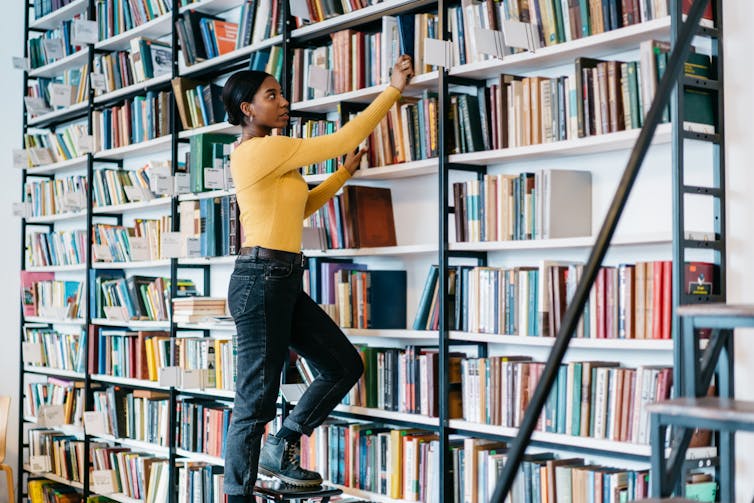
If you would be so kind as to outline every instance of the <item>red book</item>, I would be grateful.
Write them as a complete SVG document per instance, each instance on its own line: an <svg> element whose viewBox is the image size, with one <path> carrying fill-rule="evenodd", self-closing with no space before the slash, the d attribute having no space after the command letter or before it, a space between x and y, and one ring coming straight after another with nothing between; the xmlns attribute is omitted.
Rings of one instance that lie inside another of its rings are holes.
<svg viewBox="0 0 754 503"><path fill-rule="evenodd" d="M604 319L605 329L605 338L617 338L617 334L613 327L617 324L616 314L617 286L615 279L615 268L605 268L605 298L604 307L605 315Z"/></svg>
<svg viewBox="0 0 754 503"><path fill-rule="evenodd" d="M712 2L708 2L705 10L702 15L702 20L708 20L709 22L713 22L713 15ZM693 0L683 0L682 9L684 15L688 14L693 3ZM708 23L702 23L705 24L710 24Z"/></svg>
<svg viewBox="0 0 754 503"><path fill-rule="evenodd" d="M683 288L685 293L693 295L711 295L714 290L714 276L715 264L706 262L690 262L685 264L684 271L684 281Z"/></svg>
<svg viewBox="0 0 754 503"><path fill-rule="evenodd" d="M662 326L664 294L664 288L662 282L663 277L662 270L662 262L656 261L650 263L652 269L653 281L652 285L653 291L652 301L653 300L652 312L653 310L651 338L656 339L662 339Z"/></svg>
<svg viewBox="0 0 754 503"><path fill-rule="evenodd" d="M662 287L663 291L662 296L662 339L671 339L672 311L672 262L668 261L664 261L662 264Z"/></svg>
<svg viewBox="0 0 754 503"><path fill-rule="evenodd" d="M238 24L230 22L218 20L213 20L212 23L218 51L219 55L226 54L235 50L235 47L238 30Z"/></svg>
<svg viewBox="0 0 754 503"><path fill-rule="evenodd" d="M51 281L55 279L54 273L50 272L35 272L21 271L21 289L23 312L24 316L37 316L38 305L36 291L36 283L43 281Z"/></svg>

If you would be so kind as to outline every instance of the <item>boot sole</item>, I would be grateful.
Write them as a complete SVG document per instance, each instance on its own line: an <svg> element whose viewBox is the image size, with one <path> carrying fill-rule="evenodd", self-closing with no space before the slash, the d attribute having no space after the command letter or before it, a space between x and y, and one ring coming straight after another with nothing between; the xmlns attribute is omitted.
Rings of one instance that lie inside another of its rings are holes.
<svg viewBox="0 0 754 503"><path fill-rule="evenodd" d="M271 471L267 469L260 466L259 468L259 472L264 475L277 478L286 483L293 486L302 487L310 487L317 486L322 484L322 480L316 481L315 480L309 481L303 481L299 479L290 478L280 474Z"/></svg>

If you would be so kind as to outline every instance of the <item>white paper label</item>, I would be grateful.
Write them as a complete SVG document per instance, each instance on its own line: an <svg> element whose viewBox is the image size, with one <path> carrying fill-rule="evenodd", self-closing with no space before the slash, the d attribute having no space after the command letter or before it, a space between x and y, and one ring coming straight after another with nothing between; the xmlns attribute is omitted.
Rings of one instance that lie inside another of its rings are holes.
<svg viewBox="0 0 754 503"><path fill-rule="evenodd" d="M159 174L153 172L150 181L150 188L153 193L157 195L172 195L173 183L171 175Z"/></svg>
<svg viewBox="0 0 754 503"><path fill-rule="evenodd" d="M49 472L51 469L51 461L49 456L43 455L31 455L29 458L29 464L32 472L42 473L45 472Z"/></svg>
<svg viewBox="0 0 754 503"><path fill-rule="evenodd" d="M123 188L130 203L131 202L144 201L144 194L140 186L124 186Z"/></svg>
<svg viewBox="0 0 754 503"><path fill-rule="evenodd" d="M128 309L124 306L105 306L104 309L105 315L108 320L127 321L129 320Z"/></svg>
<svg viewBox="0 0 754 503"><path fill-rule="evenodd" d="M80 19L73 21L73 28L71 36L72 42L77 45L96 44L99 40L98 25L96 21L92 21Z"/></svg>
<svg viewBox="0 0 754 503"><path fill-rule="evenodd" d="M96 73L92 72L90 75L90 79L91 85L94 90L106 91L107 89L106 84L106 80L104 74L100 73Z"/></svg>
<svg viewBox="0 0 754 503"><path fill-rule="evenodd" d="M290 12L292 16L300 18L303 20L309 21L311 19L310 16L306 0L289 0Z"/></svg>
<svg viewBox="0 0 754 503"><path fill-rule="evenodd" d="M72 86L59 83L52 83L49 85L50 97L50 104L54 107L69 107L72 103Z"/></svg>
<svg viewBox="0 0 754 503"><path fill-rule="evenodd" d="M206 189L224 189L224 173L222 169L214 168L204 168L204 185Z"/></svg>
<svg viewBox="0 0 754 503"><path fill-rule="evenodd" d="M161 256L164 258L177 258L182 256L183 242L183 238L180 232L163 232L161 235Z"/></svg>
<svg viewBox="0 0 754 503"><path fill-rule="evenodd" d="M64 407L63 405L43 405L38 409L37 425L45 427L56 427L65 424Z"/></svg>
<svg viewBox="0 0 754 503"><path fill-rule="evenodd" d="M82 155L88 153L93 152L94 148L94 139L92 135L82 135L77 138L77 149L79 154Z"/></svg>
<svg viewBox="0 0 754 503"><path fill-rule="evenodd" d="M40 115L51 111L44 99L40 97L32 97L28 96L23 98L28 112L34 115Z"/></svg>
<svg viewBox="0 0 754 503"><path fill-rule="evenodd" d="M84 193L79 191L80 192L70 192L64 193L63 198L63 206L70 211L76 211L84 209L86 206L86 197Z"/></svg>
<svg viewBox="0 0 754 503"><path fill-rule="evenodd" d="M204 389L205 385L207 371L200 369L187 369L182 371L181 382L181 387L185 389Z"/></svg>
<svg viewBox="0 0 754 503"><path fill-rule="evenodd" d="M28 71L30 68L29 62L29 58L21 57L12 57L13 67L16 69Z"/></svg>
<svg viewBox="0 0 754 503"><path fill-rule="evenodd" d="M130 237L129 240L131 260L134 261L147 261L151 259L150 255L148 242L147 238L143 237Z"/></svg>
<svg viewBox="0 0 754 503"><path fill-rule="evenodd" d="M503 39L505 44L509 47L513 47L534 51L535 47L534 42L533 35L530 24L512 20L503 20L502 25Z"/></svg>
<svg viewBox="0 0 754 503"><path fill-rule="evenodd" d="M448 68L452 65L452 46L451 42L430 38L425 38L424 43L424 61L426 64Z"/></svg>
<svg viewBox="0 0 754 503"><path fill-rule="evenodd" d="M330 91L332 79L332 71L315 65L309 66L309 87L327 93Z"/></svg>
<svg viewBox="0 0 754 503"><path fill-rule="evenodd" d="M92 477L91 488L94 492L105 495L114 493L114 472L111 470L94 470L90 473Z"/></svg>
<svg viewBox="0 0 754 503"><path fill-rule="evenodd" d="M41 317L49 319L60 320L67 318L68 311L68 307L39 306L39 313Z"/></svg>
<svg viewBox="0 0 754 503"><path fill-rule="evenodd" d="M505 45L502 32L495 30L476 28L474 33L476 38L477 51L481 54L486 54L494 56L500 59L504 58Z"/></svg>
<svg viewBox="0 0 754 503"><path fill-rule="evenodd" d="M31 215L31 204L28 202L14 202L12 205L12 209L13 215L18 217L25 218L29 218Z"/></svg>
<svg viewBox="0 0 754 503"><path fill-rule="evenodd" d="M43 165L52 164L54 160L49 149L41 147L29 149L28 153L31 158L33 164L39 166Z"/></svg>
<svg viewBox="0 0 754 503"><path fill-rule="evenodd" d="M60 59L64 57L65 53L62 39L58 38L54 38L50 39L45 39L42 41L45 54L47 60L56 59Z"/></svg>
<svg viewBox="0 0 754 503"><path fill-rule="evenodd" d="M96 261L109 262L113 262L113 257L111 251L107 245L99 244L93 244L92 247L94 258Z"/></svg>
<svg viewBox="0 0 754 503"><path fill-rule="evenodd" d="M12 149L13 161L13 167L19 169L23 169L28 168L29 160L29 153L24 149Z"/></svg>
<svg viewBox="0 0 754 503"><path fill-rule="evenodd" d="M200 238L191 236L186 238L186 257L193 258L201 257L201 245Z"/></svg>
<svg viewBox="0 0 754 503"><path fill-rule="evenodd" d="M174 177L175 194L186 194L190 193L189 176L187 173L176 173Z"/></svg>
<svg viewBox="0 0 754 503"><path fill-rule="evenodd" d="M83 414L84 425L86 434L93 435L104 435L108 434L107 427L107 419L104 412L94 411L85 411Z"/></svg>
<svg viewBox="0 0 754 503"><path fill-rule="evenodd" d="M42 348L41 343L35 342L22 342L23 359L24 363L31 364L43 364L42 352Z"/></svg>
<svg viewBox="0 0 754 503"><path fill-rule="evenodd" d="M179 367L164 367L159 369L159 373L158 380L160 386L169 387L180 387L181 371L183 370Z"/></svg>

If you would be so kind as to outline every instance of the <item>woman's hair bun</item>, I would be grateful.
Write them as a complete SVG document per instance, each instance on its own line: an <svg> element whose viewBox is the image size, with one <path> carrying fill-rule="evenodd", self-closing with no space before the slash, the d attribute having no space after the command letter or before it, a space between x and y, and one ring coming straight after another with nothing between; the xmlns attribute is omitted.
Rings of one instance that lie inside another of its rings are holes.
<svg viewBox="0 0 754 503"><path fill-rule="evenodd" d="M241 125L245 122L246 118L240 107L242 102L251 102L254 96L266 78L271 76L268 73L260 71L250 70L244 70L232 74L226 82L223 88L222 95L223 104L228 118L228 122L232 125Z"/></svg>

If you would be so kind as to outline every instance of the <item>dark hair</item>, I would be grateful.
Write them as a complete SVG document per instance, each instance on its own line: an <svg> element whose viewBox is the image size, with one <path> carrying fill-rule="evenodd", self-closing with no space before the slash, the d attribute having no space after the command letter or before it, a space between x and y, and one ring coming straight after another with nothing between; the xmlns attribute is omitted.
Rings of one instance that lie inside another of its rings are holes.
<svg viewBox="0 0 754 503"><path fill-rule="evenodd" d="M230 76L223 88L222 95L223 104L227 113L229 123L233 125L240 125L244 123L246 118L240 108L241 102L251 102L253 98L265 79L271 75L265 72L252 70L244 70L237 72Z"/></svg>

